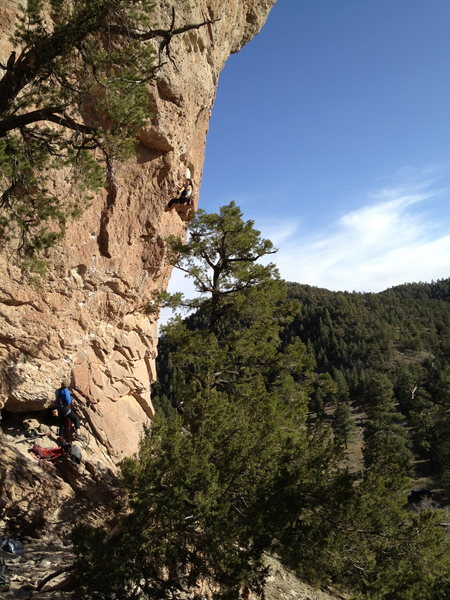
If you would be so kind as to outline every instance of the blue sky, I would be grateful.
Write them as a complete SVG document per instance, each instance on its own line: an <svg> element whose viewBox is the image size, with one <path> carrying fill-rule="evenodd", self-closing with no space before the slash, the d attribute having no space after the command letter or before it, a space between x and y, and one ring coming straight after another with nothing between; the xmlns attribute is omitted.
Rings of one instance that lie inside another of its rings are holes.
<svg viewBox="0 0 450 600"><path fill-rule="evenodd" d="M446 0L278 0L260 34L228 61L221 75L207 142L200 207L210 212L233 199L239 204L246 218L253 219L265 237L272 239L280 249L275 259L285 279L338 290L378 291L408 281L428 281L450 275L450 1Z"/></svg>

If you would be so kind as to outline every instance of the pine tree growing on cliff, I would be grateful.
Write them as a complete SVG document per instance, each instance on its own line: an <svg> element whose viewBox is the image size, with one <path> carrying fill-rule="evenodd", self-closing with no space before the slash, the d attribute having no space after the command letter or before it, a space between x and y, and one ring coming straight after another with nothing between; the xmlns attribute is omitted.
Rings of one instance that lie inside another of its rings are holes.
<svg viewBox="0 0 450 600"><path fill-rule="evenodd" d="M3 74L0 80L0 244L9 239L16 240L22 253L27 257L53 245L63 236L67 220L78 216L89 203L89 192L105 186L113 187L113 161L132 152L138 131L145 126L151 116L147 86L170 56L170 42L173 36L198 28L213 21L175 27L175 12L169 29L156 29L152 23L154 4L151 0L48 0L28 0L12 37L14 48L5 64L0 64ZM48 182L54 169L61 170L65 185L65 190L57 194Z"/></svg>
<svg viewBox="0 0 450 600"><path fill-rule="evenodd" d="M202 297L183 303L197 306L197 313L187 323L177 319L165 328L164 339L174 349L170 358L177 369L171 400L182 413L157 421L141 444L139 456L124 463L123 478L129 510L116 534L97 533L89 551L80 553L79 568L92 578L94 589L109 590L126 599L139 588L150 598L166 597L184 587L200 591L200 584L209 584L216 598L244 598L250 589L261 595L266 572L262 555L292 520L291 495L301 480L303 494L317 487L316 476L326 472L333 459L331 435L324 429L315 436L309 436L305 427L307 398L313 364L303 344L283 342L282 333L299 307L286 301L286 291L272 264L262 265L257 261L273 250L271 243L262 239L250 221L244 223L240 210L232 203L215 215L199 212L190 225L190 237L187 245L172 239L172 249L179 253L173 262L191 275ZM107 558L107 572L101 564Z"/></svg>
<svg viewBox="0 0 450 600"><path fill-rule="evenodd" d="M259 260L275 251L270 241L261 239L258 231L254 229L252 221L243 222L241 210L233 202L221 208L219 214L209 214L199 211L189 227L189 241L185 244L178 238L169 239L169 244L174 266L187 274L192 280L199 295L193 299L186 299L177 295L162 294L164 305L175 305L196 309L195 315L186 321L177 318L165 331L162 342L177 349L171 353L171 362L177 372L177 386L172 386L171 401L175 405L184 400L187 409L197 389L229 390L254 376L264 374L264 384L281 389L292 382L281 375L287 370L302 370L313 366L311 357L300 342L281 345L280 335L299 309L297 302L287 300L285 283L280 280L273 263L262 265ZM296 394L302 397L302 415L306 409L306 386L296 388ZM200 370L209 374L200 381L194 374ZM302 375L296 375L296 384L303 380ZM210 353L204 352L211 345Z"/></svg>

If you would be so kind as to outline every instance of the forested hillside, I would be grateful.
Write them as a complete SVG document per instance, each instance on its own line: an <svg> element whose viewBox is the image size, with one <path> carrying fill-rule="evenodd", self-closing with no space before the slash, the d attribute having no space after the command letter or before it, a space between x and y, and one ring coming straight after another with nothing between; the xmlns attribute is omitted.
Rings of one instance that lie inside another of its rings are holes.
<svg viewBox="0 0 450 600"><path fill-rule="evenodd" d="M300 338L309 347L317 362L319 381L331 375L332 385L318 385L310 401L310 410L319 415L339 408L337 418L342 419L343 403L367 411L373 401L370 391L370 382L374 375L385 377L392 387L393 416L407 431L407 438L416 457L429 460L430 473L435 476L435 487L442 485L448 494L450 481L449 465L450 451L448 436L450 401L450 279L429 283L415 283L398 286L377 294L335 292L298 284L289 284L289 296L300 301L301 310L289 329L289 336Z"/></svg>
<svg viewBox="0 0 450 600"><path fill-rule="evenodd" d="M324 372L334 368L351 371L383 370L393 372L399 365L421 362L429 354L443 359L450 354L450 279L429 284L406 284L375 294L336 292L293 283L289 285L289 295L301 301L302 308L292 329L305 343L310 342L313 346L319 369Z"/></svg>

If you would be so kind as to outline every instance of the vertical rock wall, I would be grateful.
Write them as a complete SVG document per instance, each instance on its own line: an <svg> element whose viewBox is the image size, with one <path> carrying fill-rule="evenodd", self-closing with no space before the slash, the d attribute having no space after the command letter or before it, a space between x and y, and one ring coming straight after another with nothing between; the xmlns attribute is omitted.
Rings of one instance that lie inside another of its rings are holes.
<svg viewBox="0 0 450 600"><path fill-rule="evenodd" d="M142 427L153 415L149 386L155 381L156 321L144 316L142 310L154 289L166 289L170 275L165 253L165 239L169 234L183 235L185 224L175 212L164 212L165 205L177 189L187 166L194 180L197 205L208 125L219 74L230 53L236 52L260 30L275 0L160 0L155 20L158 26L169 26L172 6L176 8L177 26L217 18L218 22L173 39L171 46L175 64L167 63L149 91L154 116L149 127L141 133L135 159L115 166L116 189L98 195L92 200L82 219L72 224L63 243L52 252L49 272L37 285L29 285L15 265L13 249L0 256L0 407L9 412L39 411L49 406L62 377L70 376L80 396L78 407L98 441L115 461L136 450ZM7 40L19 3L15 0L4 0L0 8L0 59L3 63L11 48Z"/></svg>

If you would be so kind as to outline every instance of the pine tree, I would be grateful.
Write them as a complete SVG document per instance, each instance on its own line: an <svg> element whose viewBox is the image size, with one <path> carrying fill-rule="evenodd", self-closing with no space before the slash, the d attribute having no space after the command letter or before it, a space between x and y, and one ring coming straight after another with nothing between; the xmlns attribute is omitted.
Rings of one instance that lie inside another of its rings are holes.
<svg viewBox="0 0 450 600"><path fill-rule="evenodd" d="M333 415L332 425L336 441L337 441L338 445L347 448L350 441L356 430L355 422L354 421L351 410L348 404L344 402L339 402L337 407Z"/></svg>
<svg viewBox="0 0 450 600"><path fill-rule="evenodd" d="M407 477L411 476L412 462L412 454L406 430L402 422L401 416L396 410L392 384L387 376L380 374L372 376L367 382L366 391L366 406L367 418L364 431L364 462L366 468L371 468L384 475Z"/></svg>
<svg viewBox="0 0 450 600"><path fill-rule="evenodd" d="M295 306L286 301L285 285L279 279L273 265L259 265L257 260L273 250L270 242L262 239L250 221L244 222L239 209L232 202L215 216L200 212L191 223L188 245L172 240L172 247L181 253L173 262L192 275L203 297L183 303L198 307L195 317L186 322L176 319L164 328L164 336L176 377L169 385L172 403L180 410L157 422L142 442L138 457L124 462L123 481L129 512L114 535L100 531L92 535L92 552L80 552L79 569L91 578L93 589L112 591L127 599L139 589L150 597L162 597L185 586L192 588L207 581L215 591L215 597L236 598L246 595L249 589L260 595L266 572L262 556L292 521L292 494L303 479L305 487L316 487L311 466L326 471L333 458L333 445L329 436L309 436L305 425L308 394L312 363L303 344L283 342L282 332L292 319ZM106 555L106 546L115 548L108 556L108 572L118 564L117 577L108 577L102 562ZM135 542L131 550L127 539Z"/></svg>

